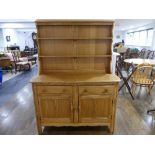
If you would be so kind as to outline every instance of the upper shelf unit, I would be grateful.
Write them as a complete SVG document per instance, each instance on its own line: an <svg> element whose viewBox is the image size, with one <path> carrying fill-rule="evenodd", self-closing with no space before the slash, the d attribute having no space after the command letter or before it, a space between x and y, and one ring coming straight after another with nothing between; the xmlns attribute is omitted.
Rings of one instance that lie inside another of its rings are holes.
<svg viewBox="0 0 155 155"><path fill-rule="evenodd" d="M79 20L46 20L36 21L38 38L39 56L40 69L39 72L41 74L55 72L55 71L62 72L66 71L77 72L86 72L84 71L92 72L111 73L111 59L112 51L113 25L113 21L109 21L99 20L101 21L93 20L85 21Z"/></svg>
<svg viewBox="0 0 155 155"><path fill-rule="evenodd" d="M68 25L63 26L61 25L45 25L43 26L38 26L39 33L38 34L38 39L112 39L112 26L102 25L97 25L99 26L93 25L76 26Z"/></svg>
<svg viewBox="0 0 155 155"><path fill-rule="evenodd" d="M40 55L51 56L68 56L72 55L76 56L85 55L91 55L89 56L96 55L111 55L111 41L109 40L73 40L41 40L39 41Z"/></svg>

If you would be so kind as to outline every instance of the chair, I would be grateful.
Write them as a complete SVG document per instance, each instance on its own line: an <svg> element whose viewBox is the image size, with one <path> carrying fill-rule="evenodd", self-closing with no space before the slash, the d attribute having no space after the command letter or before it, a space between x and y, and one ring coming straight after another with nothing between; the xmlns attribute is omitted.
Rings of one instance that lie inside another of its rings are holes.
<svg viewBox="0 0 155 155"><path fill-rule="evenodd" d="M151 65L147 64L140 64L142 65L138 65L137 68L133 74L132 73L131 80L132 85L131 89L133 94L135 94L134 89L135 87L136 89L136 86L144 87L148 88L148 94L150 94L152 88L154 83L154 78L153 80L152 73L153 67Z"/></svg>
<svg viewBox="0 0 155 155"><path fill-rule="evenodd" d="M147 53L148 51L147 58L148 59L154 59L154 51L148 50Z"/></svg>
<svg viewBox="0 0 155 155"><path fill-rule="evenodd" d="M129 72L125 71L124 72L123 74L122 62L118 60L122 60L120 59L119 58L116 62L116 66L117 74L123 81L123 83L120 87L118 91L120 91L125 85L127 88L127 89L131 96L134 101L134 96L132 94L131 89L128 82L129 82L130 79L135 70L135 66L134 68L133 63L130 67Z"/></svg>
<svg viewBox="0 0 155 155"><path fill-rule="evenodd" d="M139 54L139 50L136 48L132 48L130 49L130 53L129 57L132 58L138 58Z"/></svg>
<svg viewBox="0 0 155 155"><path fill-rule="evenodd" d="M138 57L139 58L140 58L144 59L146 54L146 51L148 51L144 48L139 52Z"/></svg>
<svg viewBox="0 0 155 155"><path fill-rule="evenodd" d="M155 116L155 108L152 109L150 109L147 112L148 115L152 115L152 116ZM152 74L153 75L153 78L155 83L155 73L154 72ZM155 117L152 117L153 120ZM154 71L154 70L153 70Z"/></svg>
<svg viewBox="0 0 155 155"><path fill-rule="evenodd" d="M21 52L20 53L20 58L19 59L21 60L26 58L26 60L30 61L32 64L36 64L37 60L37 58L34 54L34 51L29 51L25 52L27 51L23 51Z"/></svg>
<svg viewBox="0 0 155 155"><path fill-rule="evenodd" d="M12 51L13 60L14 60L15 73L18 71L25 70L23 71L28 70L32 69L31 68L31 64L32 66L31 62L30 62L26 59L22 59L22 62L20 58L19 60L19 55L18 51Z"/></svg>

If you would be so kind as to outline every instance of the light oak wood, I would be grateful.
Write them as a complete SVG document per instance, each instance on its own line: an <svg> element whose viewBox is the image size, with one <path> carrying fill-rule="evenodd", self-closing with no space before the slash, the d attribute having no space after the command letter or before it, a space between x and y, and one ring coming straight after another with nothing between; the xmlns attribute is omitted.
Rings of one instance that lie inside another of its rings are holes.
<svg viewBox="0 0 155 155"><path fill-rule="evenodd" d="M121 80L116 76L111 74L111 57L112 53L111 51L112 41L113 21L109 21L77 20L40 20L36 22L38 31L39 57L40 70L38 76L32 80L33 86L36 89L33 89L35 97L36 113L39 134L41 134L41 126L108 126L111 134L114 132L115 112L117 96L118 82Z"/></svg>
<svg viewBox="0 0 155 155"><path fill-rule="evenodd" d="M43 94L38 97L39 104L41 117L41 122L49 121L53 123L68 123L73 122L73 110L72 95L56 94L58 95L52 94Z"/></svg>

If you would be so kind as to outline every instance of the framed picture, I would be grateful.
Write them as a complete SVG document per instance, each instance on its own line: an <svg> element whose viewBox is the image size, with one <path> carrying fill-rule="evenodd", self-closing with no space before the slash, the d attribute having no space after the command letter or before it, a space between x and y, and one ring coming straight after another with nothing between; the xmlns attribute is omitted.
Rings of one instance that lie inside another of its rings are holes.
<svg viewBox="0 0 155 155"><path fill-rule="evenodd" d="M6 41L9 42L10 42L11 38L10 40L10 36L6 36Z"/></svg>

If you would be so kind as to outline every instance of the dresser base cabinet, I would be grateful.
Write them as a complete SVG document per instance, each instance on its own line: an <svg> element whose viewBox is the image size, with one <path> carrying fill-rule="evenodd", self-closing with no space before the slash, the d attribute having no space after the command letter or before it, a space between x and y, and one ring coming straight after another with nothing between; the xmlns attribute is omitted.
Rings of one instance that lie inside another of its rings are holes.
<svg viewBox="0 0 155 155"><path fill-rule="evenodd" d="M117 95L118 83L109 84L105 83L98 85L93 84L93 85L80 85L76 83L68 85L65 82L65 85L59 86L44 83L42 84L37 83L33 83L33 88L35 103L36 114L37 120L38 130L39 134L42 134L42 127L49 126L87 126L108 126L111 134L114 132L115 115L116 103Z"/></svg>

